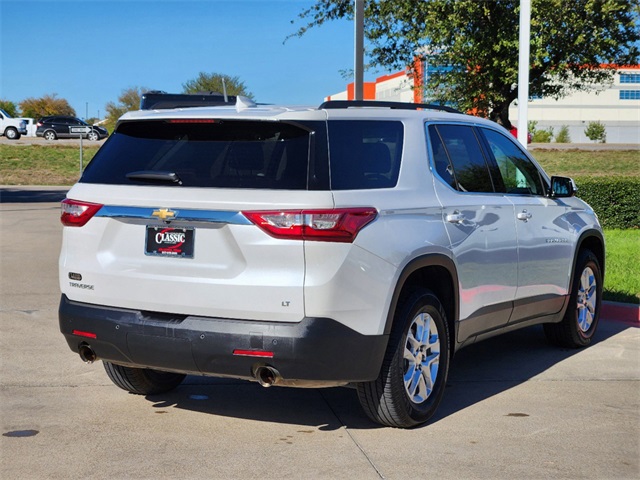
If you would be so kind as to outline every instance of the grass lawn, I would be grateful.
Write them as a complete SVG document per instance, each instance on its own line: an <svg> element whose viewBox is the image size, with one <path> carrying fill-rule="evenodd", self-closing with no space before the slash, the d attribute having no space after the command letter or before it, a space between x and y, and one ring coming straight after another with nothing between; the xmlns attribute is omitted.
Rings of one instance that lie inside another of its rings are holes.
<svg viewBox="0 0 640 480"><path fill-rule="evenodd" d="M638 304L640 304L640 230L605 230L606 252L605 293L603 297L607 300Z"/></svg>
<svg viewBox="0 0 640 480"><path fill-rule="evenodd" d="M72 185L79 179L80 152L79 147L68 145L53 146L29 145L0 145L0 184L5 185ZM98 146L83 146L83 162L85 166L98 150Z"/></svg>
<svg viewBox="0 0 640 480"><path fill-rule="evenodd" d="M586 177L623 176L640 177L640 151L619 151L615 150L597 151L567 150L532 150L532 154L550 176L555 175L575 177Z"/></svg>

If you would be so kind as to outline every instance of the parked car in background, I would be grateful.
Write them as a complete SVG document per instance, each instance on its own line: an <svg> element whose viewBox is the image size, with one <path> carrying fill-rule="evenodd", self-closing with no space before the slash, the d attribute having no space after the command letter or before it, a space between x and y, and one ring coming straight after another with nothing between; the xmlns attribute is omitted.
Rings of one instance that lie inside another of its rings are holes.
<svg viewBox="0 0 640 480"><path fill-rule="evenodd" d="M518 136L518 128L512 125L509 129L510 132L517 140ZM527 132L527 142L528 144L532 143L532 134L529 132Z"/></svg>
<svg viewBox="0 0 640 480"><path fill-rule="evenodd" d="M25 136L30 137L34 137L36 136L37 124L36 120L34 118L26 117L22 117L21 120L24 120L26 124L25 126L26 130Z"/></svg>
<svg viewBox="0 0 640 480"><path fill-rule="evenodd" d="M23 135L27 134L26 124L27 122L23 119L18 118L14 118L5 111L0 109L0 135L3 135L12 140L17 140Z"/></svg>
<svg viewBox="0 0 640 480"><path fill-rule="evenodd" d="M41 118L37 124L36 136L43 137L47 140L55 140L59 138L77 138L82 137L92 141L96 141L107 137L109 134L106 128L96 125L89 125L85 122L75 117L69 116L50 116ZM78 132L79 127L88 127L85 134Z"/></svg>

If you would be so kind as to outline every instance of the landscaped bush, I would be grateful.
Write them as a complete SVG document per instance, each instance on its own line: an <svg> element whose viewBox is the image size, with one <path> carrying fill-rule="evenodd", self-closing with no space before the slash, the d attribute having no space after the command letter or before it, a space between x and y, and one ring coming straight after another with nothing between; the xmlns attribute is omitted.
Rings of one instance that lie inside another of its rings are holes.
<svg viewBox="0 0 640 480"><path fill-rule="evenodd" d="M547 129L536 130L532 137L532 143L550 143L553 137L553 127L550 127Z"/></svg>
<svg viewBox="0 0 640 480"><path fill-rule="evenodd" d="M585 134L589 139L593 141L602 143L606 143L606 129L603 123L597 121L589 122L585 130Z"/></svg>
<svg viewBox="0 0 640 480"><path fill-rule="evenodd" d="M555 137L555 142L558 143L571 143L571 140L569 132L569 127L566 125L562 125Z"/></svg>
<svg viewBox="0 0 640 480"><path fill-rule="evenodd" d="M574 179L578 187L577 196L586 201L596 212L601 223L604 228L619 229L633 229L640 228L640 177L583 177Z"/></svg>

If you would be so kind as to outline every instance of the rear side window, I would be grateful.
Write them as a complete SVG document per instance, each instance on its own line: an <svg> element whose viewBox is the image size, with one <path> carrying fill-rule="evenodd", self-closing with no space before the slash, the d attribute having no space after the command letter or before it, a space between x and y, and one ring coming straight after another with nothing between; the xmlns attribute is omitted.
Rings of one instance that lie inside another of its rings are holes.
<svg viewBox="0 0 640 480"><path fill-rule="evenodd" d="M116 131L97 153L83 174L81 181L85 183L156 185L167 185L195 187L285 189L319 188L308 184L320 181L317 177L322 168L312 168L311 179L309 173L310 153L317 142L315 132L307 126L283 122L218 120L186 120L124 122L119 125ZM319 122L319 136L326 142L326 136L322 131L325 127L324 122Z"/></svg>
<svg viewBox="0 0 640 480"><path fill-rule="evenodd" d="M345 121L336 120L328 122L331 189L335 190L392 188L397 184L402 154L403 136L403 124L398 121Z"/></svg>
<svg viewBox="0 0 640 480"><path fill-rule="evenodd" d="M495 192L489 168L484 156L479 142L472 127L460 125L429 125L429 131L433 152L436 171L441 178L453 188L463 192Z"/></svg>

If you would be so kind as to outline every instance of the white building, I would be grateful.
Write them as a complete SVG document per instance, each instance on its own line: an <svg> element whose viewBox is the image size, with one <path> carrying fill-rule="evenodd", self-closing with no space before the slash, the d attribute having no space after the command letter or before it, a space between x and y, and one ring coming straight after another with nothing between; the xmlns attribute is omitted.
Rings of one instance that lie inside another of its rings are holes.
<svg viewBox="0 0 640 480"><path fill-rule="evenodd" d="M628 67L620 67L614 78L613 83L599 91L583 92L577 92L556 101L550 98L535 98L530 100L528 106L528 121L538 121L537 129L553 128L556 133L564 125L568 126L572 143L582 143L591 142L584 133L585 129L590 122L599 121L605 125L607 143L640 143L640 65ZM515 101L510 108L510 120L515 124L518 118L517 105Z"/></svg>
<svg viewBox="0 0 640 480"><path fill-rule="evenodd" d="M558 100L547 98L537 98L530 100L528 107L528 120L537 122L537 129L553 128L556 134L564 124L568 127L572 143L586 143L591 142L584 133L585 129L590 122L599 121L605 125L607 143L640 143L640 65L619 68L611 85L603 86L600 91L576 92ZM421 76L419 71L415 79L411 77L404 70L393 74L378 77L374 82L364 82L364 100L373 100L422 103ZM325 100L349 100L354 98L354 86L351 82L345 91L326 97ZM518 114L516 101L510 108L510 118L513 124L517 123Z"/></svg>

